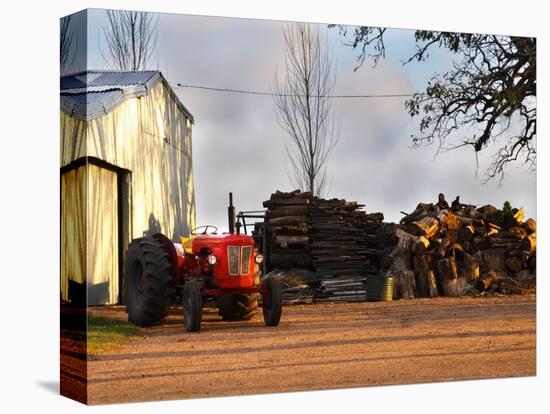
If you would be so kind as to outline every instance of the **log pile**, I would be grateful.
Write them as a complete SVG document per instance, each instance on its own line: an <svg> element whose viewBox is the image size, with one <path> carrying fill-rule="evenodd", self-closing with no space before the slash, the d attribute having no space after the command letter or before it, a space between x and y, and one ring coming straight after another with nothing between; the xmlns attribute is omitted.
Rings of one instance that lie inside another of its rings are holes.
<svg viewBox="0 0 550 414"><path fill-rule="evenodd" d="M255 233L256 242L267 259L268 269L276 271L283 284L284 292L284 302L289 303L307 303L315 301L344 301L365 300L364 282L366 274L376 274L379 269L380 258L384 252L384 247L379 238L379 229L382 224L383 217L381 213L367 214L363 211L364 206L357 203L338 199L328 200L312 196L309 192L277 192L262 204L267 210L264 226L257 226ZM267 243L263 247L263 234L265 230ZM386 229L386 237L391 237Z"/></svg>
<svg viewBox="0 0 550 414"><path fill-rule="evenodd" d="M479 207L461 203L458 196L450 206L441 193L437 203L420 203L412 213L404 216L395 232L395 241L389 253L385 256L379 274L394 276L394 298L446 296L459 296L469 293L522 293L535 285L536 252L536 222L532 219L525 220L523 209L512 209L508 203L500 210L490 205Z"/></svg>

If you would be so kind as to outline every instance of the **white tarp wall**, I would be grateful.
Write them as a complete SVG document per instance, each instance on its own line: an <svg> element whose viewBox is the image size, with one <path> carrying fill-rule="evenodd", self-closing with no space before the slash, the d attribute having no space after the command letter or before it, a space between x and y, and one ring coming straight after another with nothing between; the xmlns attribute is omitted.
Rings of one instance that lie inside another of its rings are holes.
<svg viewBox="0 0 550 414"><path fill-rule="evenodd" d="M84 156L94 157L104 161L115 167L128 171L131 177L129 224L129 239L160 231L175 241L180 235L187 235L195 225L195 205L192 166L191 122L173 99L173 92L161 81L154 86L145 97L129 99L104 116L88 121L75 119L61 112L61 163L65 166ZM111 174L91 172L88 193L91 198L89 205L86 241L87 249L81 248L82 236L70 247L68 242L62 245L62 260L71 262L72 270L67 262L66 272L62 274L62 291L68 277L78 280L85 279L74 272L82 270L82 263L87 263L88 281L98 282L118 278L118 268L111 246L105 246L103 236L118 234L118 223L104 212L117 206L116 173L106 170ZM63 182L72 179L62 177L62 197L66 197L66 201L62 201L65 226L73 225L71 211L77 208L68 188L63 189ZM116 291L109 288L109 303L116 303ZM69 255L83 255L85 250L88 257L64 258Z"/></svg>

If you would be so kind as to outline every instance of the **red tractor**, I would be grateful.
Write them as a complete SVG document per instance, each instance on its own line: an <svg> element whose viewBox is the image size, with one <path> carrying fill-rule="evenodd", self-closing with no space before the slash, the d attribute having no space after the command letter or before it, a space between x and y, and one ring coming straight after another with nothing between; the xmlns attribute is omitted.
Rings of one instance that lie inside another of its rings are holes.
<svg viewBox="0 0 550 414"><path fill-rule="evenodd" d="M207 302L216 304L223 320L250 320L259 308L258 302L261 294L264 320L267 326L277 326L280 320L282 308L282 294L278 279L269 275L260 279L260 266L264 258L257 252L252 236L240 233L240 224L235 222L235 210L230 192L229 219L229 233L218 234L215 226L201 226L191 232L192 236L187 247L173 243L163 234L158 233L151 237L144 237L133 240L129 246L126 257L124 277L124 288L129 321L140 326L149 326L158 323L167 313L170 304L179 299L183 301L185 329L190 332L200 331L202 308Z"/></svg>

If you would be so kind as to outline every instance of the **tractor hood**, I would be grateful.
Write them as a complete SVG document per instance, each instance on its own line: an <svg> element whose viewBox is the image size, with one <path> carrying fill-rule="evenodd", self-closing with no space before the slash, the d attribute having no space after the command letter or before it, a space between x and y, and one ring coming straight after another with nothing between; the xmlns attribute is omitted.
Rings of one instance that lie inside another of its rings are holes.
<svg viewBox="0 0 550 414"><path fill-rule="evenodd" d="M196 236L193 240L193 252L198 253L203 248L210 248L214 249L231 245L238 246L244 246L255 245L252 237L248 235L224 233L220 235L200 235Z"/></svg>

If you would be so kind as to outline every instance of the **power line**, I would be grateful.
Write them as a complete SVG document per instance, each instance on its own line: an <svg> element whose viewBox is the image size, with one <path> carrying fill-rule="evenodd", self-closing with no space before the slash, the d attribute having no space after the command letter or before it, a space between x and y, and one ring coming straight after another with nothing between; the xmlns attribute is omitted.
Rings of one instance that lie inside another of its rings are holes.
<svg viewBox="0 0 550 414"><path fill-rule="evenodd" d="M306 97L306 95L284 94L277 94L270 92L257 91L225 88L219 88L200 85L183 84L178 82L172 85L177 88L186 88L207 90L217 92L221 92L267 96L296 97ZM412 93L404 93L402 94L373 94L351 95L327 95L326 98L392 98L411 97L415 95ZM315 97L317 96L311 95L309 97Z"/></svg>

